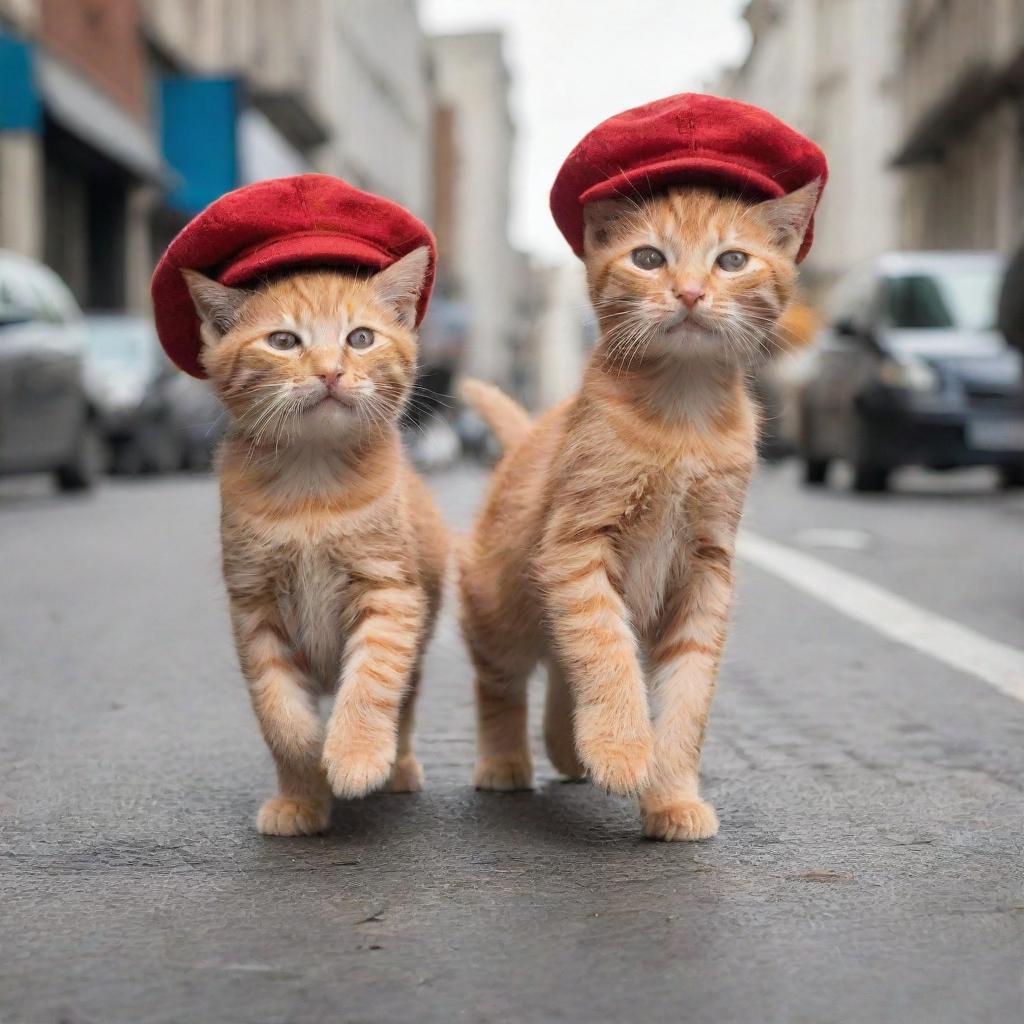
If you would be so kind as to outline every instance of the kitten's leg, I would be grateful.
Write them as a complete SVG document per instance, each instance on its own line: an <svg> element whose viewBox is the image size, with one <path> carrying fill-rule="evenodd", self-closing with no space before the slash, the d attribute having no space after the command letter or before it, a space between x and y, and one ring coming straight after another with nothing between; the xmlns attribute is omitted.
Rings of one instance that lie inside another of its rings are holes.
<svg viewBox="0 0 1024 1024"><path fill-rule="evenodd" d="M575 698L575 740L579 757L595 784L612 792L626 795L638 793L647 783L653 742L645 685L638 658L636 640L624 602L612 583L614 555L606 534L599 532L582 537L572 523L553 523L542 550L543 586L547 596L550 626L560 662L566 672Z"/></svg>
<svg viewBox="0 0 1024 1024"><path fill-rule="evenodd" d="M286 633L275 600L269 598L261 602L232 601L231 612L239 657L262 733L275 760L280 793L265 802L257 817L257 829L264 834L287 836L318 833L327 828L330 810L330 793L319 764L321 725L315 693L305 674L299 667Z"/></svg>
<svg viewBox="0 0 1024 1024"><path fill-rule="evenodd" d="M640 797L644 834L651 838L670 840L691 840L707 838L718 831L718 820L713 807L699 797L699 763L705 728L726 631L732 587L732 555L730 547L708 544L696 548L687 564L685 581L664 614L662 634L651 651L655 741L654 771L650 788Z"/></svg>
<svg viewBox="0 0 1024 1024"><path fill-rule="evenodd" d="M522 610L515 607L516 594L504 603L495 591L491 567L465 562L460 573L461 625L475 672L475 689L477 720L477 754L474 777L476 788L485 790L508 791L531 789L533 782L533 767L527 727L527 681L536 659L534 640L528 635L533 630Z"/></svg>
<svg viewBox="0 0 1024 1024"><path fill-rule="evenodd" d="M276 765L279 789L279 794L265 801L257 815L257 830L265 835L288 836L317 834L327 830L330 816L331 794L320 766L316 765L311 769L306 767L296 770L278 758Z"/></svg>
<svg viewBox="0 0 1024 1024"><path fill-rule="evenodd" d="M547 663L548 681L544 717L544 732L545 744L549 759L557 771L573 780L585 777L586 771L576 750L573 721L574 711L574 699L567 678L556 660L552 658Z"/></svg>
<svg viewBox="0 0 1024 1024"><path fill-rule="evenodd" d="M421 587L405 581L405 575L400 566L394 566L360 588L353 601L353 626L346 643L342 679L328 723L322 759L332 791L341 798L359 797L385 786L397 758L400 711L409 688L426 621L426 600Z"/></svg>
<svg viewBox="0 0 1024 1024"><path fill-rule="evenodd" d="M501 791L533 789L533 766L527 727L528 706L527 699L527 686L531 665L516 659L504 664L489 655L483 658L474 656L477 718L477 757L474 779L477 789Z"/></svg>
<svg viewBox="0 0 1024 1024"><path fill-rule="evenodd" d="M413 751L414 707L418 693L421 674L421 667L418 663L412 674L410 685L402 704L399 718L396 760L385 788L389 793L404 793L419 792L423 787L424 777L422 768Z"/></svg>

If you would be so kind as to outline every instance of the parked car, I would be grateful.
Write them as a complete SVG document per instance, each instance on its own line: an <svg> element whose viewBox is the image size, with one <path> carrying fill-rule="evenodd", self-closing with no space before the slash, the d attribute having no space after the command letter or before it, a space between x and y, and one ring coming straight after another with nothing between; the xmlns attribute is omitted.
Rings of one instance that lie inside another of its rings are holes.
<svg viewBox="0 0 1024 1024"><path fill-rule="evenodd" d="M175 372L165 383L166 397L174 412L174 419L181 437L184 453L184 468L191 470L204 470L210 468L216 448L223 435L227 422L226 412L210 385L181 372Z"/></svg>
<svg viewBox="0 0 1024 1024"><path fill-rule="evenodd" d="M799 445L807 484L823 484L831 463L840 458L852 464L855 490L884 491L894 468L913 464L939 470L978 465L995 465L1007 486L1024 486L1024 382L1021 357L995 329L997 295L1002 269L1002 258L991 252L911 252L886 254L851 273L837 288L829 327L821 333L815 361L801 396Z"/></svg>
<svg viewBox="0 0 1024 1024"><path fill-rule="evenodd" d="M11 252L0 250L0 474L52 472L62 491L89 489L103 466L103 443L85 382L83 325L77 303L59 277L42 264Z"/></svg>
<svg viewBox="0 0 1024 1024"><path fill-rule="evenodd" d="M140 316L112 313L86 316L88 358L86 379L111 456L111 466L117 473L165 473L180 469L207 467L220 432L221 408L208 385L177 372L161 350L152 321Z"/></svg>
<svg viewBox="0 0 1024 1024"><path fill-rule="evenodd" d="M809 350L815 339L820 326L819 319L812 307L799 298L785 312L776 326L774 337L777 349L775 354L755 368L750 381L751 392L760 407L760 431L758 449L761 458L771 463L792 456L796 450L798 399L803 383Z"/></svg>

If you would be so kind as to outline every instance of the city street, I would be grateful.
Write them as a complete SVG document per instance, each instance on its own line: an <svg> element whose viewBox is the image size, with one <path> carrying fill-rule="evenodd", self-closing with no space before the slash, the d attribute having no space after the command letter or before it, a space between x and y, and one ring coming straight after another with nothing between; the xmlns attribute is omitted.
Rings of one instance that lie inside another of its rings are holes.
<svg viewBox="0 0 1024 1024"><path fill-rule="evenodd" d="M216 485L198 476L109 483L90 499L57 498L43 481L4 481L0 498L0 1022L128 1024L195 1022L632 1022L722 1024L949 1024L1024 1020L1024 495L994 492L984 471L942 477L907 474L892 495L857 497L841 486L814 492L800 488L795 465L761 468L750 501L733 624L705 750L705 788L723 820L718 837L695 845L645 842L630 802L557 780L536 737L539 785L533 794L481 794L472 789L473 727L471 680L449 603L427 664L418 740L428 787L416 796L380 796L337 806L330 835L294 841L260 837L252 821L273 777L235 662L219 575ZM478 501L483 471L462 466L431 478L451 524L466 528Z"/></svg>

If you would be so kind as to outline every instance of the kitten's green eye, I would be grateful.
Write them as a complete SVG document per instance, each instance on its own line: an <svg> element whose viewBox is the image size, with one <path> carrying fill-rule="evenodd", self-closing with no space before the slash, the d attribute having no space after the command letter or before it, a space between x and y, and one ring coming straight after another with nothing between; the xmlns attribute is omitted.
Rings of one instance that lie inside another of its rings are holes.
<svg viewBox="0 0 1024 1024"><path fill-rule="evenodd" d="M716 261L717 266L726 271L733 272L743 269L747 263L749 259L748 255L740 251L731 250L721 253L718 257Z"/></svg>
<svg viewBox="0 0 1024 1024"><path fill-rule="evenodd" d="M663 254L656 248L647 246L634 249L631 254L631 258L634 265L643 270L655 270L665 265L666 260Z"/></svg>
<svg viewBox="0 0 1024 1024"><path fill-rule="evenodd" d="M374 332L367 328L358 328L350 332L347 337L347 341L350 346L357 350L363 350L367 349L373 345L375 339Z"/></svg>
<svg viewBox="0 0 1024 1024"><path fill-rule="evenodd" d="M287 351L295 349L301 345L301 341L299 337L292 332L284 331L277 331L272 333L268 336L267 341L271 348L280 351Z"/></svg>

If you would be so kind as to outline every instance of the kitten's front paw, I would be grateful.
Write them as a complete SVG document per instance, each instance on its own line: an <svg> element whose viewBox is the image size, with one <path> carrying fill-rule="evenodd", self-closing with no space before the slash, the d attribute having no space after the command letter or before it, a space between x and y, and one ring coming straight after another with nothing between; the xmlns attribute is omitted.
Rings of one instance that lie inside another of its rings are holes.
<svg viewBox="0 0 1024 1024"><path fill-rule="evenodd" d="M289 836L312 835L327 831L330 814L329 802L304 801L281 796L277 796L267 800L260 809L257 816L256 827L261 834L275 836Z"/></svg>
<svg viewBox="0 0 1024 1024"><path fill-rule="evenodd" d="M708 803L700 799L692 799L673 803L655 810L643 810L643 833L647 838L666 841L689 841L705 839L715 835L719 828L719 822L714 808Z"/></svg>
<svg viewBox="0 0 1024 1024"><path fill-rule="evenodd" d="M381 789L388 780L397 756L397 737L386 730L373 730L342 717L329 723L322 753L321 763L329 785L335 796L344 799L358 798Z"/></svg>
<svg viewBox="0 0 1024 1024"><path fill-rule="evenodd" d="M594 784L612 793L626 796L635 795L645 788L649 780L650 765L653 749L653 734L647 718L633 722L617 721L606 727L603 721L593 721L591 715L582 712L577 719L576 740L580 758Z"/></svg>
<svg viewBox="0 0 1024 1024"><path fill-rule="evenodd" d="M351 749L338 756L325 750L322 762L330 788L337 797L347 799L362 797L383 787L389 778L394 758L393 753L362 749Z"/></svg>
<svg viewBox="0 0 1024 1024"><path fill-rule="evenodd" d="M533 769L529 755L517 756L483 756L477 759L474 781L476 789L494 791L517 791L533 789Z"/></svg>
<svg viewBox="0 0 1024 1024"><path fill-rule="evenodd" d="M410 754L396 762L392 769L390 777L385 787L385 791L389 793L412 793L421 791L424 783L424 775L422 767L416 758Z"/></svg>

